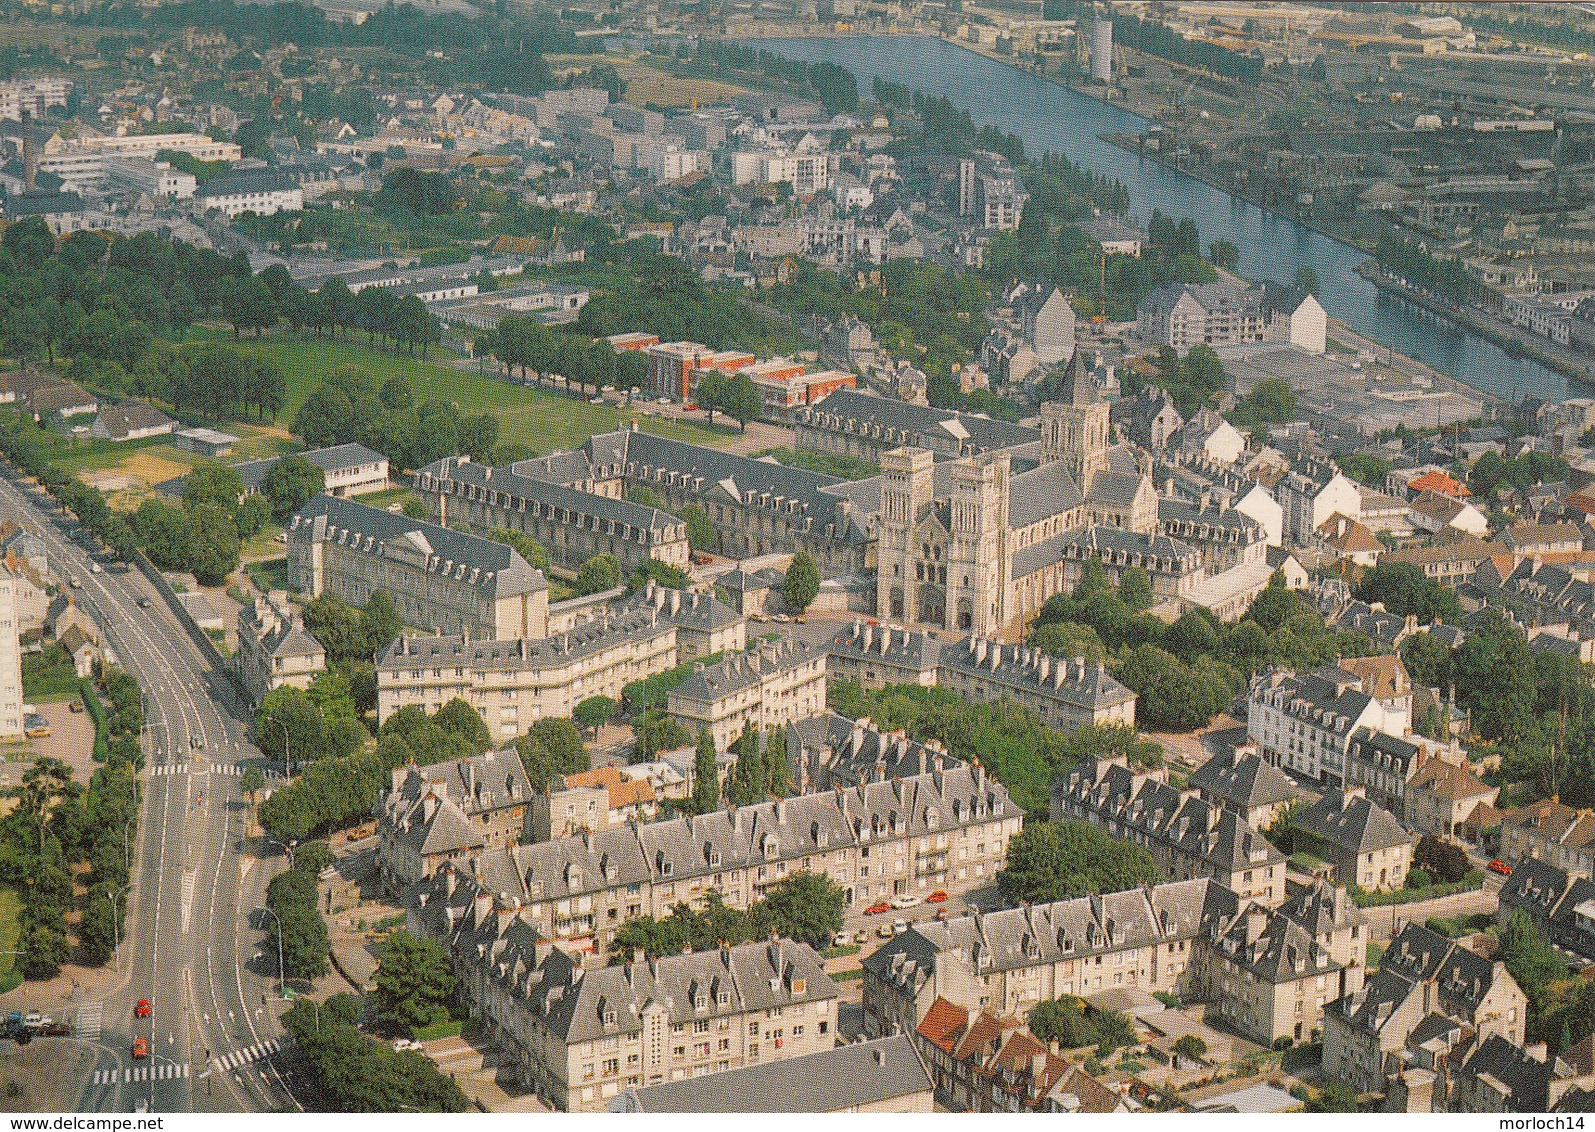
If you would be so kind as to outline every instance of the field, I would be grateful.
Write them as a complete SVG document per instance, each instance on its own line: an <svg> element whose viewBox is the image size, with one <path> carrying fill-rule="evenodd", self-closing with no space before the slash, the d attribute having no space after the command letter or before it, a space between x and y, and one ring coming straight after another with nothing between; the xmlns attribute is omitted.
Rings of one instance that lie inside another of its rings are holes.
<svg viewBox="0 0 1595 1132"><path fill-rule="evenodd" d="M287 397L280 423L288 425L312 390L334 369L347 363L369 372L376 386L396 375L408 378L417 397L447 398L466 414L490 412L499 420L501 441L525 443L540 453L577 446L593 434L615 430L631 419L611 405L593 405L580 398L509 384L496 376L444 360L427 360L370 348L362 343L282 334L236 343L244 351L272 359L288 377ZM727 432L644 418L640 427L659 434L706 445L722 444Z"/></svg>
<svg viewBox="0 0 1595 1132"><path fill-rule="evenodd" d="M635 105L668 108L705 106L726 102L734 96L747 93L747 88L714 80L676 76L641 63L617 58L613 56L556 55L548 57L549 65L559 71L584 69L598 62L611 63L626 84L626 101Z"/></svg>

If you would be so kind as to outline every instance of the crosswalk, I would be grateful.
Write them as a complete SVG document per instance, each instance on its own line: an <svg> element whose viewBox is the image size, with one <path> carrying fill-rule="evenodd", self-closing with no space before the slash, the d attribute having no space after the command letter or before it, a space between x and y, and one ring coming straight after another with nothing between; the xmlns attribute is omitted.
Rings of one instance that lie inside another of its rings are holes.
<svg viewBox="0 0 1595 1132"><path fill-rule="evenodd" d="M213 1066L225 1070L232 1070L273 1055L281 1050L280 1040L270 1039L244 1049L238 1050L221 1058L213 1059Z"/></svg>
<svg viewBox="0 0 1595 1132"><path fill-rule="evenodd" d="M152 1065L96 1071L93 1081L95 1085L129 1084L191 1077L190 1064L163 1062Z"/></svg>
<svg viewBox="0 0 1595 1132"><path fill-rule="evenodd" d="M152 777L167 777L191 773L206 773L222 776L238 777L244 774L245 768L238 764L209 764L208 768L194 768L182 763L171 763L151 766L147 770ZM280 777L275 771L265 770L264 774L267 779Z"/></svg>
<svg viewBox="0 0 1595 1132"><path fill-rule="evenodd" d="M75 1030L75 1036L83 1040L92 1042L98 1039L101 1033L103 1018L103 1003L98 1001L84 1003L77 1012Z"/></svg>

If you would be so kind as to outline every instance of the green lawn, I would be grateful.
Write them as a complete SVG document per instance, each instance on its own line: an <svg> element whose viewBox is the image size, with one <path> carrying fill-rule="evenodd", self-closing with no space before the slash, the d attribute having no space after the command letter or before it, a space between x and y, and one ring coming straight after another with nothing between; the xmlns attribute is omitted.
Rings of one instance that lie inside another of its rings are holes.
<svg viewBox="0 0 1595 1132"><path fill-rule="evenodd" d="M3 953L16 950L20 936L20 915L22 908L22 903L17 893L9 887L0 887L0 983L11 972L16 956Z"/></svg>
<svg viewBox="0 0 1595 1132"><path fill-rule="evenodd" d="M500 422L500 440L522 442L541 452L577 446L593 434L619 429L631 416L609 405L593 405L583 400L510 384L495 376L432 359L426 360L371 347L356 339L319 339L282 332L257 340L243 339L233 344L244 351L272 359L287 374L287 396L280 422L286 428L312 390L336 367L347 364L369 371L377 385L394 376L407 376L417 396L445 397L465 413L491 412ZM642 417L641 428L674 438L712 445L728 433Z"/></svg>

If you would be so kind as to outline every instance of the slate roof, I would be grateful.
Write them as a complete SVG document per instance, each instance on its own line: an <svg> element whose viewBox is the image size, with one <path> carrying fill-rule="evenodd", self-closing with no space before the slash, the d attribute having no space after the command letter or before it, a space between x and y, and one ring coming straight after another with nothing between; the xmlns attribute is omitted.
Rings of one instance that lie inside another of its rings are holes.
<svg viewBox="0 0 1595 1132"><path fill-rule="evenodd" d="M821 716L788 725L789 741L787 746L789 758L799 753L793 746L806 746L826 757L826 769L833 784L855 786L862 782L902 778L963 765L964 761L940 748L910 739L902 732L884 733L864 719L854 721L832 711Z"/></svg>
<svg viewBox="0 0 1595 1132"><path fill-rule="evenodd" d="M1190 775L1188 785L1207 797L1247 810L1257 807L1286 802L1300 796L1300 792L1288 776L1255 754L1237 757L1232 753L1215 755Z"/></svg>
<svg viewBox="0 0 1595 1132"><path fill-rule="evenodd" d="M742 689L759 685L774 671L799 668L821 654L818 645L802 640L784 639L777 643L764 645L755 651L731 657L693 672L671 690L670 698L702 703L712 702Z"/></svg>
<svg viewBox="0 0 1595 1132"><path fill-rule="evenodd" d="M991 684L1010 686L1028 694L1044 696L1087 712L1100 711L1135 700L1136 694L1107 673L1105 665L1054 657L1040 650L1021 645L1007 645L972 634L955 645L941 648L939 669L959 672Z"/></svg>
<svg viewBox="0 0 1595 1132"><path fill-rule="evenodd" d="M175 421L149 403L137 401L128 401L117 404L102 406L99 411L97 423L104 427L111 439L120 441L134 431L175 425Z"/></svg>
<svg viewBox="0 0 1595 1132"><path fill-rule="evenodd" d="M1279 912L1302 926L1315 937L1348 927L1367 923L1367 917L1351 898L1345 886L1331 884L1317 879L1312 885L1299 888L1280 906Z"/></svg>
<svg viewBox="0 0 1595 1132"><path fill-rule="evenodd" d="M1494 975L1493 962L1418 923L1409 923L1392 941L1381 959L1381 974L1389 972L1414 982L1433 980L1438 991L1440 1007L1449 1015L1470 1020L1492 987Z"/></svg>
<svg viewBox="0 0 1595 1132"><path fill-rule="evenodd" d="M329 447L307 450L297 454L325 473L387 460L382 454L356 443L349 443ZM231 464L234 471L238 473L247 491L257 491L271 470L284 456L266 458Z"/></svg>
<svg viewBox="0 0 1595 1132"><path fill-rule="evenodd" d="M549 588L541 571L532 568L511 548L498 542L322 493L309 501L288 521L287 538L337 542L371 555L384 556L390 548L406 547L404 552L424 555L425 571L474 585L502 597Z"/></svg>
<svg viewBox="0 0 1595 1132"><path fill-rule="evenodd" d="M1066 557L1085 558L1101 556L1143 565L1150 571L1172 572L1182 575L1202 570L1202 553L1193 546L1160 534L1143 534L1123 528L1103 525L1091 525L1046 539L1015 551L1012 557L1013 578L1019 579Z"/></svg>
<svg viewBox="0 0 1595 1132"><path fill-rule="evenodd" d="M850 434L865 436L893 447L916 444L914 439L923 435L963 441L966 451L977 453L1007 448L1040 440L1041 431L1002 420L870 395L842 387L820 401L799 411L796 418L800 424ZM833 418L840 423L832 424L826 418Z"/></svg>
<svg viewBox="0 0 1595 1132"><path fill-rule="evenodd" d="M1218 931L1212 945L1216 954L1230 961L1260 981L1276 985L1312 976L1325 975L1342 967L1301 925L1279 913L1270 914L1259 905L1249 905Z"/></svg>
<svg viewBox="0 0 1595 1132"><path fill-rule="evenodd" d="M1487 1078L1478 1084L1489 1086L1501 1094L1506 1111L1541 1113L1549 1111L1552 1084L1558 1076L1571 1076L1573 1070L1555 1057L1539 1060L1498 1034L1490 1034L1479 1046L1463 1065L1460 1072L1463 1078Z"/></svg>
<svg viewBox="0 0 1595 1132"><path fill-rule="evenodd" d="M933 1091L935 1085L909 1037L902 1034L841 1046L813 1054L629 1090L610 1110L643 1113L817 1113L847 1111Z"/></svg>
<svg viewBox="0 0 1595 1132"><path fill-rule="evenodd" d="M670 622L649 606L626 606L546 639L480 640L454 635L402 635L379 654L376 664L379 671L412 668L418 664L464 666L477 671L519 671L563 664L612 649L618 642L656 637L670 631Z"/></svg>
<svg viewBox="0 0 1595 1132"><path fill-rule="evenodd" d="M514 748L488 752L471 758L394 770L393 783L382 802L382 823L394 838L406 842L422 856L460 851L484 845L483 833L473 819L507 807L525 806L532 791L521 760Z"/></svg>
<svg viewBox="0 0 1595 1132"><path fill-rule="evenodd" d="M1070 807L1097 815L1103 825L1116 822L1126 840L1133 833L1168 846L1175 854L1226 870L1281 864L1285 860L1280 851L1235 813L1194 797L1185 797L1157 775L1132 771L1121 758L1084 760L1053 786L1052 804L1055 814Z"/></svg>
<svg viewBox="0 0 1595 1132"><path fill-rule="evenodd" d="M919 672L934 671L942 651L942 644L928 632L868 622L856 618L850 627L839 630L832 638L828 647L829 655L862 659Z"/></svg>
<svg viewBox="0 0 1595 1132"><path fill-rule="evenodd" d="M228 174L209 179L201 183L194 194L198 200L217 199L227 196L287 191L298 187L298 182L292 177L279 171L267 169Z"/></svg>
<svg viewBox="0 0 1595 1132"><path fill-rule="evenodd" d="M1389 812L1365 798L1331 793L1300 810L1295 819L1298 828L1344 849L1360 853L1372 852L1403 844L1409 844L1413 839Z"/></svg>
<svg viewBox="0 0 1595 1132"><path fill-rule="evenodd" d="M653 507L578 490L546 480L521 475L512 470L490 468L463 457L447 457L426 466L416 473L417 486L424 490L439 490L477 501L491 495L494 505L508 509L531 510L533 504L578 516L589 517L635 531L684 532L684 520Z"/></svg>

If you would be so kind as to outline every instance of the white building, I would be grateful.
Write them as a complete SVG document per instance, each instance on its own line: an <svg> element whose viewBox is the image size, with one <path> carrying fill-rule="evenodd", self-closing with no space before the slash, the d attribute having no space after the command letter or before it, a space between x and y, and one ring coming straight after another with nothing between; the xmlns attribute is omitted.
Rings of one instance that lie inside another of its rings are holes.
<svg viewBox="0 0 1595 1132"><path fill-rule="evenodd" d="M141 193L170 200L190 199L194 196L198 182L192 174L173 168L169 162L140 157L118 157L105 157L102 162L102 177L108 190L115 192Z"/></svg>
<svg viewBox="0 0 1595 1132"><path fill-rule="evenodd" d="M303 191L291 177L271 171L260 171L213 178L197 190L195 196L200 211L219 210L231 219L247 212L262 216L271 215L281 211L298 211L303 209Z"/></svg>
<svg viewBox="0 0 1595 1132"><path fill-rule="evenodd" d="M1263 486L1259 484L1254 486L1234 504L1234 510L1253 519L1262 526L1267 535L1267 545L1275 547L1283 546L1283 508Z"/></svg>
<svg viewBox="0 0 1595 1132"><path fill-rule="evenodd" d="M33 118L42 118L51 106L65 107L73 86L72 82L64 79L45 77L12 80L0 83L0 119L20 120L25 112Z"/></svg>
<svg viewBox="0 0 1595 1132"><path fill-rule="evenodd" d="M633 146L633 162L635 168L645 171L657 181L674 181L709 166L708 154L684 147L676 141L659 136L643 136L636 139Z"/></svg>
<svg viewBox="0 0 1595 1132"><path fill-rule="evenodd" d="M0 563L0 739L20 739L24 733L23 686L20 664L19 619L16 600L19 578L7 567Z"/></svg>
<svg viewBox="0 0 1595 1132"><path fill-rule="evenodd" d="M1345 785L1352 734L1363 728L1399 737L1411 731L1410 701L1382 700L1363 690L1363 678L1340 667L1328 667L1303 675L1280 669L1267 670L1254 680L1248 699L1248 738L1267 762L1338 788Z"/></svg>
<svg viewBox="0 0 1595 1132"><path fill-rule="evenodd" d="M737 185L785 183L792 184L795 195L806 196L825 191L829 184L829 160L824 152L806 153L771 150L755 150L732 154L733 183Z"/></svg>

